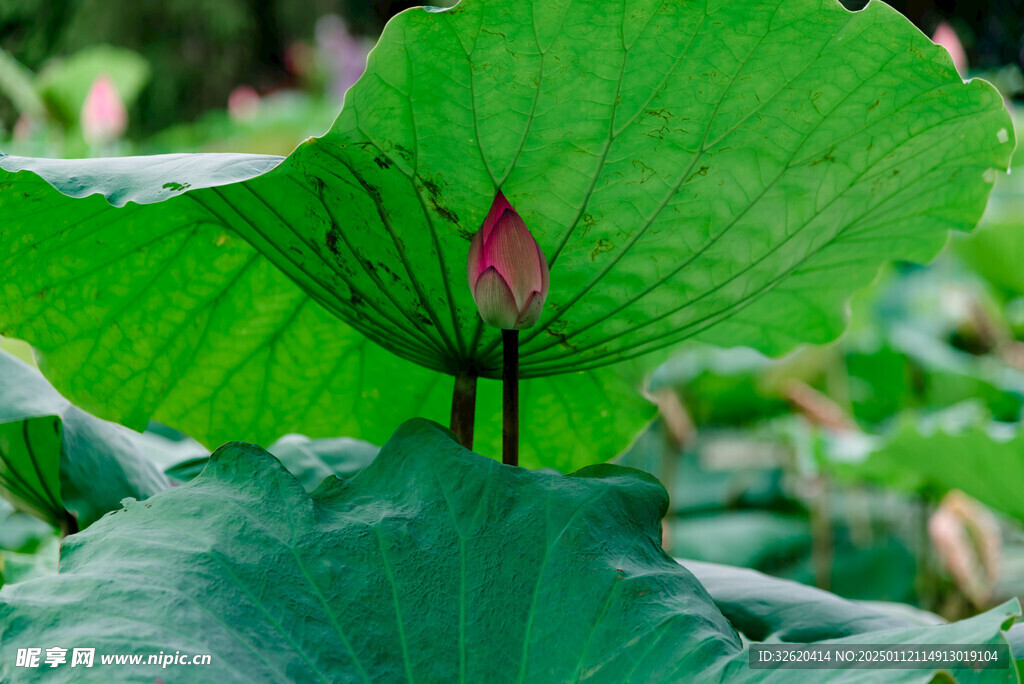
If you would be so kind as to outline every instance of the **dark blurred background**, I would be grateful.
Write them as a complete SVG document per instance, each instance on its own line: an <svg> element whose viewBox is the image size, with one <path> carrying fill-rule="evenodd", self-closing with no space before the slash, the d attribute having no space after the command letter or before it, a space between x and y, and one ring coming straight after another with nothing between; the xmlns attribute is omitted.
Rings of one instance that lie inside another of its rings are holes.
<svg viewBox="0 0 1024 684"><path fill-rule="evenodd" d="M316 45L318 27L321 35L332 30L330 17L340 18L354 35L376 37L390 16L416 3L379 0L372 2L347 2L335 0L309 0L302 2L279 0L171 0L164 2L129 0L5 0L0 3L0 47L29 70L37 73L53 58L70 56L91 45L106 44L128 48L140 54L150 65L153 76L141 92L131 121L133 133L147 134L179 122L193 120L204 110L224 107L233 88L246 83L261 93L301 86L303 48ZM10 129L18 116L9 98L0 97L0 119Z"/></svg>

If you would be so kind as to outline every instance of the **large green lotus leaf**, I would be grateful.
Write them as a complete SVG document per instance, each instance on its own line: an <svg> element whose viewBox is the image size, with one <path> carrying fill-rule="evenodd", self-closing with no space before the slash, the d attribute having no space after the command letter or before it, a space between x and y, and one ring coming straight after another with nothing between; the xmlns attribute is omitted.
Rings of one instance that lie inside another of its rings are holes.
<svg viewBox="0 0 1024 684"><path fill-rule="evenodd" d="M41 365L53 385L82 408L141 431L151 417L173 426L213 448L235 438L268 445L286 432L299 432L317 438L347 435L382 444L402 421L417 415L446 422L450 411L451 379L393 355L324 310L257 251L223 226L208 223L190 202L166 202L148 207L162 209L163 233L153 234L144 206L133 204L115 210L94 193L104 193L114 202L126 201L124 184L129 178L154 191L151 195L132 194L136 201L154 201L175 190L155 185L161 178L172 177L194 188L263 172L281 160L274 157L210 154L103 160L45 162L48 169L59 169L69 184L62 189L83 199L63 195L33 174L6 175L0 197L5 223L0 236L15 241L11 253L0 256L7 276L0 286L0 330L29 338L38 350ZM568 470L612 457L624 448L652 415L653 407L637 393L639 369L628 363L581 373L523 381L521 462L532 467L555 466ZM478 450L489 455L500 454L500 419L482 407L477 422ZM500 385L480 382L481 406L500 406ZM49 258L25 269L24 255L37 253L45 248Z"/></svg>
<svg viewBox="0 0 1024 684"><path fill-rule="evenodd" d="M337 309L381 321L380 309L417 318L396 335L409 340L425 326L438 352L437 368L464 364L467 357L491 376L499 372L498 332L481 328L463 278L467 243L499 186L535 233L551 264L551 292L541 324L523 334L521 368L526 375L557 373L651 351L706 331L710 339L778 351L798 341L831 339L841 328L840 303L853 288L870 280L887 258L928 259L943 245L948 229L974 226L997 173L1008 166L1014 131L997 92L982 81L964 85L944 52L882 2L852 14L836 3L814 1L701 3L657 0L625 5L592 0L572 3L467 1L444 13L408 12L388 27L331 133L300 147L276 172L248 183L264 200L287 177L305 174L306 202L274 203L274 213L247 197L225 198L224 211L239 211L255 224L268 225L275 214L294 229L312 213L326 214L319 231L261 231L278 264L299 281L331 282ZM403 276L401 285L363 301L382 265ZM365 271L346 269L351 248L357 249Z"/></svg>
<svg viewBox="0 0 1024 684"><path fill-rule="evenodd" d="M735 632L694 576L660 550L660 519L668 505L666 493L648 474L616 466L592 466L568 477L506 467L462 449L444 429L418 419L404 425L370 466L348 480L329 479L311 495L273 457L251 445L232 443L217 451L200 477L113 514L65 541L59 575L4 587L0 593L0 674L6 682L71 681L78 673L70 668L43 671L13 667L16 645L89 643L100 653L210 653L213 665L187 671L192 682L311 681L720 681L820 681L820 673L752 672ZM891 630L856 636L862 640L997 643L1014 606L1010 605L949 628ZM108 682L179 674L146 667L107 670ZM894 672L893 681L928 681L931 671Z"/></svg>
<svg viewBox="0 0 1024 684"><path fill-rule="evenodd" d="M1013 145L1012 126L995 89L980 81L963 84L947 54L881 2L853 14L830 0L702 2L648 0L628 5L590 0L567 3L467 0L448 12L407 11L390 23L330 133L302 144L286 161L251 179L219 178L212 188L191 182L188 156L163 172L117 175L147 162L55 164L9 158L1 166L38 172L67 194L83 194L80 179L111 166L107 198L126 209L50 207L47 223L85 217L43 248L21 228L12 231L18 273L52 263L58 249L82 239L83 257L99 260L174 232L131 276L149 283L174 268L241 270L246 262L221 262L217 233L228 228L243 235L328 310L400 355L434 369L500 375L498 334L480 323L463 275L468 244L499 186L520 211L549 258L552 285L544 318L522 337L522 373L533 376L572 371L651 351L694 336L779 351L799 341L831 339L841 329L841 301L889 259L928 259L940 249L950 228L969 229L978 220L997 171L1006 168ZM16 329L37 338L44 323L17 311L5 315ZM136 206L171 196L167 206ZM52 291L55 302L82 303ZM136 219L111 219L120 210Z"/></svg>
<svg viewBox="0 0 1024 684"><path fill-rule="evenodd" d="M960 490L999 512L1024 521L1024 439L1020 434L999 437L976 425L960 431L926 430L908 416L904 416L894 434L859 462L827 462L828 469L847 481L868 481L893 489L914 493L925 493L938 497L953 489Z"/></svg>
<svg viewBox="0 0 1024 684"><path fill-rule="evenodd" d="M78 409L57 393L37 370L5 351L0 350L0 491L18 506L65 530L86 526L107 512L119 508L124 497L145 498L169 485L167 478L146 458L139 434L116 424L101 420Z"/></svg>
<svg viewBox="0 0 1024 684"><path fill-rule="evenodd" d="M665 681L674 672L696 672L739 651L739 641L694 577L659 550L659 522L668 502L664 491L649 475L616 466L594 466L568 477L510 468L467 452L435 424L418 420L405 424L369 467L347 480L330 479L311 495L278 462L257 447L235 443L220 448L199 478L110 515L64 543L60 576L3 588L0 600L0 678L10 682L73 677L71 668L42 674L13 668L13 646L37 642L93 644L99 651L211 653L213 666L189 671L190 681L567 681L579 677L600 681ZM103 676L128 679L148 674L143 667L133 672L109 670Z"/></svg>

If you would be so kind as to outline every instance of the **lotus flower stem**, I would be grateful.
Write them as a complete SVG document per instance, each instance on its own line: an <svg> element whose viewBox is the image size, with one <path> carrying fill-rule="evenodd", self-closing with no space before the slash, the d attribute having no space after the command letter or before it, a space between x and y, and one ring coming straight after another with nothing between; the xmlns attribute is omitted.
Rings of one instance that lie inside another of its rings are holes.
<svg viewBox="0 0 1024 684"><path fill-rule="evenodd" d="M452 401L450 428L464 448L472 450L473 445L477 381L477 376L469 373L459 373L455 379Z"/></svg>
<svg viewBox="0 0 1024 684"><path fill-rule="evenodd" d="M503 463L507 465L518 466L519 426L518 381L518 330L510 329L502 329L503 353L503 372L502 376L503 388Z"/></svg>

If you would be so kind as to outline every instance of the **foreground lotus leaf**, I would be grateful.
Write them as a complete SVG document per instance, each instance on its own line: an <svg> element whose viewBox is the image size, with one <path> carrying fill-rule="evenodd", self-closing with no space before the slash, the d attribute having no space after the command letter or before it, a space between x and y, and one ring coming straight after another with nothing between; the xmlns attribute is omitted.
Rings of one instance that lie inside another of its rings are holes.
<svg viewBox="0 0 1024 684"><path fill-rule="evenodd" d="M15 648L36 645L94 646L98 652L211 654L211 666L188 668L189 682L318 681L656 682L737 680L820 681L819 672L751 672L738 636L695 577L661 550L659 521L668 506L665 491L649 474L604 464L564 476L507 467L463 449L444 428L417 419L404 425L371 464L349 479L327 479L312 495L269 454L251 445L232 443L217 451L200 477L141 502L131 502L63 543L60 575L0 589L0 676L5 682L72 681L78 671L15 668ZM896 629L853 637L860 640L1001 643L1000 629L1016 608L1010 604L963 623L931 629ZM104 670L105 681L134 681L149 675L172 679L182 671L144 666ZM928 681L930 671L895 671L893 681Z"/></svg>

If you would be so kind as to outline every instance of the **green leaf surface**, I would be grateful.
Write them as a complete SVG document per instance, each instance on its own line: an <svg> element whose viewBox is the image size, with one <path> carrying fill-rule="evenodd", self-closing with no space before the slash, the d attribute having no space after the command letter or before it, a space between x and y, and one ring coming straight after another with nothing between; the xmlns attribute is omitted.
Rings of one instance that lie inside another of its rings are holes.
<svg viewBox="0 0 1024 684"><path fill-rule="evenodd" d="M30 513L55 526L70 529L75 526L64 509L59 482L59 458L62 438L60 420L53 416L44 416L0 423L0 493L18 508Z"/></svg>
<svg viewBox="0 0 1024 684"><path fill-rule="evenodd" d="M79 528L86 526L107 512L118 508L123 497L143 499L168 486L168 480L145 457L140 435L119 425L98 419L73 406L56 392L38 371L5 351L0 351L0 490L16 504L58 527L74 529L69 513Z"/></svg>
<svg viewBox="0 0 1024 684"><path fill-rule="evenodd" d="M1012 653L1016 659L1015 664L1017 668L1019 676L1024 676L1024 624L1015 624L1007 633L1007 639L1010 645Z"/></svg>
<svg viewBox="0 0 1024 684"><path fill-rule="evenodd" d="M751 672L737 635L692 574L660 550L660 519L668 505L666 493L648 474L616 466L593 466L567 477L506 467L460 448L450 433L425 420L406 423L370 465L348 480L329 479L311 495L274 459L258 447L233 442L217 451L199 478L140 503L128 500L124 508L65 541L59 575L0 589L0 674L5 682L72 681L77 673L67 667L51 671L13 667L15 644L89 642L101 653L210 653L212 665L187 671L192 682L311 681L669 681L820 681L820 673ZM1000 629L1016 609L1013 602L970 621L936 628L905 628L856 635L860 642L1001 643ZM172 677L178 672L144 666L104 671L107 681L133 681L151 676ZM896 671L892 681L929 681L932 671ZM837 681L863 681L863 673L837 673Z"/></svg>

